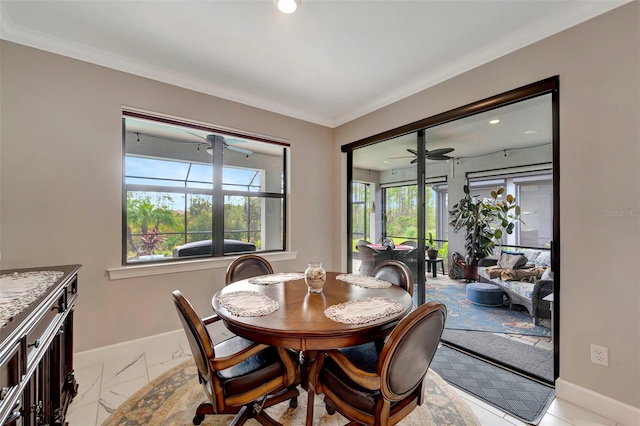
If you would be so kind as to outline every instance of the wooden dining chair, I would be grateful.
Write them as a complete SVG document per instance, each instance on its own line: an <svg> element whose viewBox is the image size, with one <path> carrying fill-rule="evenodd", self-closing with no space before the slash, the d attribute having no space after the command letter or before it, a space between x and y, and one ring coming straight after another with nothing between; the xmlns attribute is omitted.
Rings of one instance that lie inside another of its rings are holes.
<svg viewBox="0 0 640 426"><path fill-rule="evenodd" d="M253 277L263 275L273 274L273 269L271 265L267 260L260 256L251 254L244 255L237 258L229 265L226 272L225 283L227 285L234 282Z"/></svg>
<svg viewBox="0 0 640 426"><path fill-rule="evenodd" d="M426 385L425 378L441 337L446 318L446 306L436 302L430 302L419 307L397 324L379 355L373 344L366 344L339 350L331 350L319 354L310 373L316 391L324 393L328 413L333 414L336 410L352 422L348 425L394 425L423 403Z"/></svg>
<svg viewBox="0 0 640 426"><path fill-rule="evenodd" d="M199 425L207 414L237 414L232 424L241 426L250 418L254 418L262 425L275 425L279 424L262 410L287 400L292 408L296 407L300 377L296 359L292 353L282 348L277 348L255 343L241 337L235 336L218 344L213 344L205 325L220 319L217 315L202 319L198 317L191 304L177 289L173 294L174 303L187 337L198 372L198 377L209 402L203 403L197 408L193 421L194 425Z"/></svg>
<svg viewBox="0 0 640 426"><path fill-rule="evenodd" d="M377 265L373 271L373 275L375 278L389 282L402 288L408 292L413 297L414 286L414 282L412 274L408 267L403 262L396 260L387 260Z"/></svg>

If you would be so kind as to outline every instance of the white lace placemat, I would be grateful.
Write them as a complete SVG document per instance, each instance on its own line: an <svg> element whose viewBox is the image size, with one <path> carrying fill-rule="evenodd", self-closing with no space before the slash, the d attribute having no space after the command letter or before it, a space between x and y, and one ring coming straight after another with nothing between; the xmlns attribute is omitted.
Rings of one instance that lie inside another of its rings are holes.
<svg viewBox="0 0 640 426"><path fill-rule="evenodd" d="M355 300L331 306L324 311L325 316L337 322L348 324L363 324L391 315L401 312L404 308L402 304L392 299L380 297L368 297L363 299Z"/></svg>
<svg viewBox="0 0 640 426"><path fill-rule="evenodd" d="M341 280L360 287L374 289L389 288L392 284L389 282L372 277L368 276L359 275L351 274L343 274L336 276L336 280Z"/></svg>
<svg viewBox="0 0 640 426"><path fill-rule="evenodd" d="M287 273L282 273L266 275L255 277L248 279L248 282L252 284L266 285L273 284L281 283L289 281L296 280L304 279L304 273L291 272Z"/></svg>
<svg viewBox="0 0 640 426"><path fill-rule="evenodd" d="M238 291L226 293L217 297L219 304L230 312L234 316L246 317L265 316L275 311L279 308L279 304L275 301L267 296L253 291Z"/></svg>
<svg viewBox="0 0 640 426"><path fill-rule="evenodd" d="M4 327L8 321L17 315L42 295L48 288L59 280L65 274L60 271L27 271L4 274L0 275L0 328Z"/></svg>

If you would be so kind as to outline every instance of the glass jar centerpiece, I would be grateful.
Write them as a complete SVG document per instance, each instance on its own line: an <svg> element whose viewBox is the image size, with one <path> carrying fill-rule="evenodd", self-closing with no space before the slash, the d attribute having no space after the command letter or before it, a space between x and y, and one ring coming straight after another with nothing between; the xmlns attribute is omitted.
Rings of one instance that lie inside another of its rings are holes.
<svg viewBox="0 0 640 426"><path fill-rule="evenodd" d="M308 267L305 271L305 281L307 286L310 293L320 293L323 291L323 287L326 280L326 272L323 268L321 262L311 262Z"/></svg>

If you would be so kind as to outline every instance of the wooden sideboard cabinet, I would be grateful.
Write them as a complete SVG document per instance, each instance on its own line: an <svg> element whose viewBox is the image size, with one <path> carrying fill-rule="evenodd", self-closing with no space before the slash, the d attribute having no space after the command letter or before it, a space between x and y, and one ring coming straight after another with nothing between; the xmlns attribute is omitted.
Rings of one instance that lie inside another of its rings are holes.
<svg viewBox="0 0 640 426"><path fill-rule="evenodd" d="M73 373L73 314L78 292L78 272L80 264L37 268L0 270L0 426L66 425L65 418L68 406L77 392L77 385Z"/></svg>

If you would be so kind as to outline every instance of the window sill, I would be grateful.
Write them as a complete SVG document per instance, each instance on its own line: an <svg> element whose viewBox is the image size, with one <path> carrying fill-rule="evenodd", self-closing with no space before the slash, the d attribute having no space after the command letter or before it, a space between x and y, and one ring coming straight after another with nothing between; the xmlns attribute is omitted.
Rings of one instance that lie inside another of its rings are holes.
<svg viewBox="0 0 640 426"><path fill-rule="evenodd" d="M221 268L227 268L230 263L239 256L229 256L225 257L201 259L196 259L189 261L161 263L133 265L107 269L111 281L115 280L167 274ZM293 260L297 259L297 252L283 252L259 253L257 254L271 262Z"/></svg>

